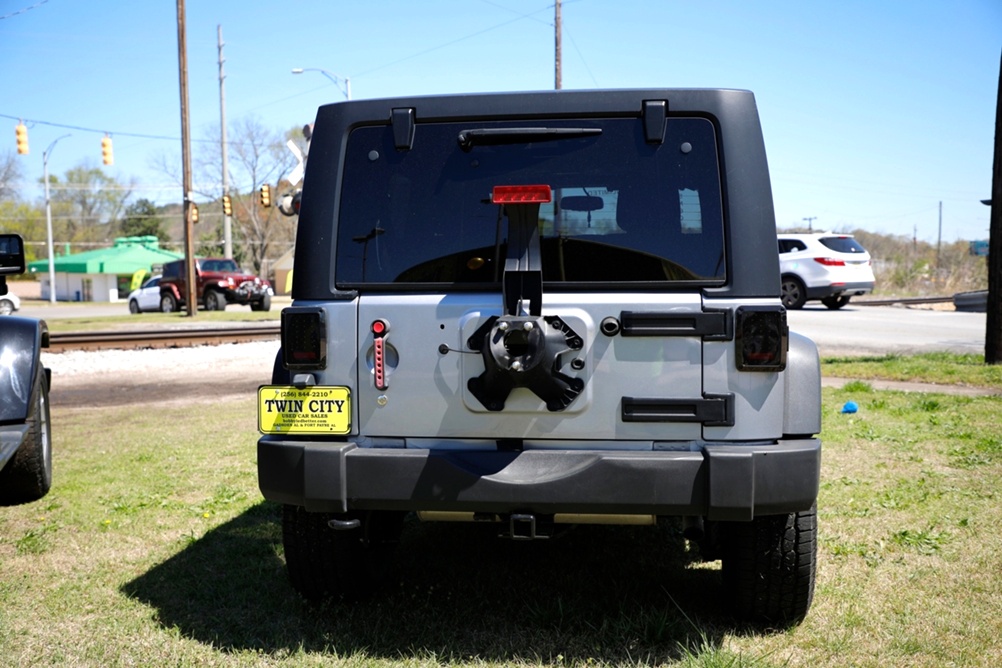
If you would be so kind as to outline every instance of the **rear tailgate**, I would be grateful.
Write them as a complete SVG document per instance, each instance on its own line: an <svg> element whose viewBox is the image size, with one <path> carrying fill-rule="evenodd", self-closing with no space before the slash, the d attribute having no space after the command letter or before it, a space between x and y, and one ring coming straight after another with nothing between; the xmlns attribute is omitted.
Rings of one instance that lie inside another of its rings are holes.
<svg viewBox="0 0 1002 668"><path fill-rule="evenodd" d="M485 373L483 354L469 348L469 339L488 319L501 313L498 294L466 294L362 297L358 300L358 357L356 393L357 432L364 437L406 439L423 447L462 447L463 440L526 439L546 441L555 447L613 447L612 441L639 441L627 447L651 447L652 441L689 441L703 438L704 424L724 426L714 415L733 405L735 400L705 397L703 371L703 336L693 333L635 332L603 334L601 324L607 317L622 321L625 314L646 313L695 320L704 312L697 295L648 295L612 305L607 294L546 294L542 314L557 316L584 341L582 347L560 357L560 372L585 382L580 394L563 410L549 411L545 402L526 387L514 387L501 410L491 410L470 391L469 381ZM713 381L728 393L745 392L752 383L775 385L777 374L746 374L739 383L725 381L730 372ZM733 364L733 356L725 353L732 341L712 349L718 364ZM377 351L385 364L377 375Z"/></svg>

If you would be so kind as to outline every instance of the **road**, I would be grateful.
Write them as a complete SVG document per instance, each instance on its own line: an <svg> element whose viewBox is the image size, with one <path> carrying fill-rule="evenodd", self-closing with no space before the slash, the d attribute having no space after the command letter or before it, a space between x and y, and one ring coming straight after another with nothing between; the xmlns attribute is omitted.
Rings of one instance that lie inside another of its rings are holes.
<svg viewBox="0 0 1002 668"><path fill-rule="evenodd" d="M908 354L923 352L946 352L983 354L986 328L986 314L894 306L855 306L851 303L840 310L832 311L822 306L809 305L800 310L788 312L788 323L791 330L807 336L814 340L823 356L843 355Z"/></svg>
<svg viewBox="0 0 1002 668"><path fill-rule="evenodd" d="M823 355L866 355L890 353L911 353L937 351L982 354L984 350L986 314L894 306L858 306L851 303L841 310L833 311L810 302L804 309L788 312L788 322L792 330L813 338ZM35 300L25 300L19 315L51 319L127 314L127 304L60 303L53 305ZM283 301L273 307L277 321ZM247 310L248 306L232 306L228 308Z"/></svg>

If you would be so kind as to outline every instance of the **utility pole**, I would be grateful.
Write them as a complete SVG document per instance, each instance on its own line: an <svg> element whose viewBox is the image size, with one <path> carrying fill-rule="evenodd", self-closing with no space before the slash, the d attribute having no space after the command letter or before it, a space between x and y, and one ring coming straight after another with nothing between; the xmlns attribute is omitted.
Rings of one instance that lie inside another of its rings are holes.
<svg viewBox="0 0 1002 668"><path fill-rule="evenodd" d="M229 196L227 139L227 131L225 107L224 69L223 44L221 25L217 25L218 53L220 100L221 138L222 178L222 193L223 197ZM224 213L224 257L233 258L231 216Z"/></svg>
<svg viewBox="0 0 1002 668"><path fill-rule="evenodd" d="M560 90L562 87L562 56L561 35L562 31L561 22L561 0L555 0L555 90Z"/></svg>
<svg viewBox="0 0 1002 668"><path fill-rule="evenodd" d="M999 86L997 96L995 135L989 240L988 271L988 294L986 314L985 359L986 364L1002 364L1002 60L1000 60Z"/></svg>
<svg viewBox="0 0 1002 668"><path fill-rule="evenodd" d="M813 232L813 227L812 225L813 221L817 219L816 215L811 217L805 217L801 220L808 222L808 224L809 232Z"/></svg>
<svg viewBox="0 0 1002 668"><path fill-rule="evenodd" d="M185 12L184 0L177 0L178 50L180 90L183 177L186 274L186 308L188 316L193 318L197 313L197 306L195 277L193 231L193 217L194 203L192 199L192 179L190 145L190 127L189 123Z"/></svg>

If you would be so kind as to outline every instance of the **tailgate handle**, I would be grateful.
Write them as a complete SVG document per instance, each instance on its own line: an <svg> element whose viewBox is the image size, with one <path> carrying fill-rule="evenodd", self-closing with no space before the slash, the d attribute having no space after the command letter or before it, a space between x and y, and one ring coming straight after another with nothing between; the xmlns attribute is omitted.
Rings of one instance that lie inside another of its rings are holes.
<svg viewBox="0 0 1002 668"><path fill-rule="evenodd" d="M680 399L623 397L621 407L622 421L627 422L672 422L687 423L698 422L706 426L734 426L734 394L705 394L702 398Z"/></svg>
<svg viewBox="0 0 1002 668"><path fill-rule="evenodd" d="M705 311L683 314L659 312L643 312L623 311L620 315L623 336L700 337L705 340L728 341L733 339L732 314L728 309L719 311Z"/></svg>

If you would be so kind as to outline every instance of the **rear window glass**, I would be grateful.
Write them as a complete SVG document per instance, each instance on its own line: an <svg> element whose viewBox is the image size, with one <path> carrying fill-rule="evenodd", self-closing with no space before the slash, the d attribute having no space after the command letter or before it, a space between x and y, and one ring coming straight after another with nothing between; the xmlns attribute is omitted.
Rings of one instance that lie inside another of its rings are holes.
<svg viewBox="0 0 1002 668"><path fill-rule="evenodd" d="M866 253L865 249L851 237L823 237L819 239L823 245L833 251L844 253Z"/></svg>
<svg viewBox="0 0 1002 668"><path fill-rule="evenodd" d="M663 282L719 285L725 281L724 237L716 139L712 122L698 118L669 118L663 144L647 144L641 120L635 118L516 122L418 124L411 150L396 151L391 126L360 127L351 132L346 151L338 224L335 280L339 287L374 285L492 284L500 281L507 250L508 221L506 208L489 201L494 185L549 185L554 201L540 205L538 216L540 259L544 282L557 289L562 284L606 284L610 282ZM496 132L503 138L460 146L460 132ZM539 134L522 130L543 128L566 131L559 139L539 140Z"/></svg>

